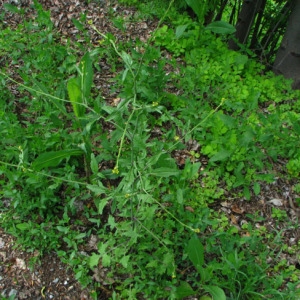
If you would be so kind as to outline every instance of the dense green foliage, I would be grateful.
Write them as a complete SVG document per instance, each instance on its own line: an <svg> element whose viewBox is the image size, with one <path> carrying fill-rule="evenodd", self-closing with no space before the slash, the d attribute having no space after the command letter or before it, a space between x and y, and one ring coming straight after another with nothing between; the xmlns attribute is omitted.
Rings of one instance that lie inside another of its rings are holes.
<svg viewBox="0 0 300 300"><path fill-rule="evenodd" d="M172 8L166 12L165 21L153 34L149 42L118 43L111 34L98 33L102 41L99 48L90 43L87 33L83 28L81 34L86 44L59 44L48 14L36 3L38 17L35 23L27 21L16 29L2 27L0 31L1 77L0 111L1 153L0 170L1 226L16 237L29 252L37 248L41 253L55 249L64 262L71 265L83 286L94 284L94 299L100 291L98 282L93 282L90 271L103 267L108 268L107 280L111 283L111 299L180 299L192 294L215 299L297 299L299 271L295 267L283 265L278 256L279 251L296 252L300 245L288 248L282 244L280 232L268 232L264 226L255 229L255 221L260 215L249 215L249 221L239 229L231 224L225 215L209 206L226 198L230 192L233 198L244 197L248 200L259 194L261 185L279 176L298 178L300 173L299 124L300 107L299 92L291 90L290 83L270 73L263 73L265 68L243 54L227 50L226 43L227 35L216 36L185 15L178 14ZM97 61L105 58L111 66L112 72L119 69L111 83L121 100L114 106L106 102L101 92L93 89L93 74L100 71ZM87 242L92 235L98 236L97 250L82 254L80 245ZM286 162L286 168L280 171L272 168L279 158ZM272 211L275 219L287 221L279 209ZM188 149L191 141L199 145L196 149ZM179 163L177 154L184 154L184 163ZM93 24L85 24L96 30ZM15 66L12 75L10 67Z"/></svg>

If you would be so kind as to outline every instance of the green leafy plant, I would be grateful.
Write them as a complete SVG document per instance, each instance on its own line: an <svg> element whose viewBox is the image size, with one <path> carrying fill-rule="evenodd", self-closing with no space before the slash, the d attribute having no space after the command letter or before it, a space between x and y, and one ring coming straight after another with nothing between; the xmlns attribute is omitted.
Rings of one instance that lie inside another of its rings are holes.
<svg viewBox="0 0 300 300"><path fill-rule="evenodd" d="M93 285L95 299L102 293L100 273L105 269L105 283L110 291L107 296L116 299L181 298L198 294L202 300L215 299L249 299L274 298L290 299L298 293L295 279L296 271L279 263L281 251L296 252L296 247L289 249L284 247L279 233L269 232L265 226L256 227L262 220L260 214L244 214L247 222L240 226L233 226L228 216L218 210L220 201L258 195L264 182L272 182L275 176L281 176L280 170L274 170L273 166L278 158L293 161L286 166L290 173L297 176L297 153L299 104L297 92L289 90L286 83L270 74L261 75L264 68L245 55L227 50L222 37L216 37L212 32L231 30L226 24L212 24L207 30L184 14L179 14L170 7L163 11L161 0L152 12L158 11L163 16L149 41L122 42L109 33L102 33L92 24L87 24L85 15L73 22L86 42L61 45L57 43L49 15L36 3L35 7L39 11L37 25L24 21L24 26L16 29L3 29L0 33L0 52L2 56L0 108L1 156L0 169L1 225L29 250L40 249L41 253L56 249L60 258L74 270L76 278L83 286ZM94 72L100 72L98 60L104 58L111 67L110 92L114 93L114 99L104 99L100 91L93 88ZM86 24L102 39L98 47L91 43ZM20 65L15 77L8 76L8 69L15 64ZM278 222L287 220L277 212L273 212ZM81 251L93 239L97 239L89 250ZM114 21L116 26L123 25L120 18ZM151 1L147 8L149 12L155 3ZM13 93L12 86L18 89L18 94Z"/></svg>
<svg viewBox="0 0 300 300"><path fill-rule="evenodd" d="M208 285L204 284L211 281L212 274L212 270L207 269L203 266L204 264L204 248L196 235L190 239L186 250L189 258L193 264L200 276L200 281L198 290L194 290L187 282L182 283L176 290L176 294L177 298L181 299L188 296L195 295L199 295L201 290L206 292L210 294L214 299L218 299L222 300L226 298L224 291L220 287L216 286ZM203 295L201 299L212 299Z"/></svg>

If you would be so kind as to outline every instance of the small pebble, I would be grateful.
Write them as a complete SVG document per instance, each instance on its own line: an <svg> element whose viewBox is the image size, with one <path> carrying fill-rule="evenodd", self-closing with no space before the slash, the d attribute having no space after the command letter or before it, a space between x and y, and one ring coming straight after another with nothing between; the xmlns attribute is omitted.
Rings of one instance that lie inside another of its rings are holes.
<svg viewBox="0 0 300 300"><path fill-rule="evenodd" d="M59 279L60 278L57 278L52 281L54 284L58 283Z"/></svg>

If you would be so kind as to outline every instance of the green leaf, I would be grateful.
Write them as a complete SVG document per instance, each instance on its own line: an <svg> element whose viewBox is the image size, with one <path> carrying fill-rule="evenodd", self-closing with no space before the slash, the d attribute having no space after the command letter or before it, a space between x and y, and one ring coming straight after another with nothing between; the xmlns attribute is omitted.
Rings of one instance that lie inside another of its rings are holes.
<svg viewBox="0 0 300 300"><path fill-rule="evenodd" d="M16 227L22 231L29 230L30 228L30 224L26 223L19 223L21 224L17 224Z"/></svg>
<svg viewBox="0 0 300 300"><path fill-rule="evenodd" d="M120 261L120 262L124 268L127 268L128 266L128 262L130 257L131 256L127 255L123 257L122 258Z"/></svg>
<svg viewBox="0 0 300 300"><path fill-rule="evenodd" d="M191 286L186 282L181 282L180 286L176 288L176 298L181 299L192 295L196 295L197 293L197 292L193 290Z"/></svg>
<svg viewBox="0 0 300 300"><path fill-rule="evenodd" d="M105 187L104 186L101 181L100 182L99 180L97 185L87 185L87 188L93 192L97 195L105 194L107 192L107 188Z"/></svg>
<svg viewBox="0 0 300 300"><path fill-rule="evenodd" d="M52 103L54 103L57 108L64 114L67 115L65 107L64 107L60 101L51 96L46 86L40 82L36 79L35 78L31 78L31 79L34 83L45 95L49 95Z"/></svg>
<svg viewBox="0 0 300 300"><path fill-rule="evenodd" d="M86 107L82 106L83 101L81 93L79 78L72 78L68 81L67 86L68 93L73 109L74 113L77 118L79 118L83 116L85 112L85 108Z"/></svg>
<svg viewBox="0 0 300 300"><path fill-rule="evenodd" d="M216 286L213 286L205 285L204 284L203 289L206 291L211 294L214 300L226 300L226 296L223 290L220 288Z"/></svg>
<svg viewBox="0 0 300 300"><path fill-rule="evenodd" d="M107 198L103 199L101 199L98 203L97 207L98 209L98 213L101 215L103 211L104 208L108 202L109 199Z"/></svg>
<svg viewBox="0 0 300 300"><path fill-rule="evenodd" d="M210 23L207 27L206 25L206 29L212 31L213 33L220 34L233 34L236 30L234 26L224 21L217 21Z"/></svg>
<svg viewBox="0 0 300 300"><path fill-rule="evenodd" d="M91 170L94 175L98 175L97 174L99 170L98 167L98 163L96 159L94 154L92 152L91 156L91 160L90 164Z"/></svg>
<svg viewBox="0 0 300 300"><path fill-rule="evenodd" d="M180 174L180 171L172 168L161 167L163 168L159 168L152 170L150 174L159 177L165 177L176 176Z"/></svg>
<svg viewBox="0 0 300 300"><path fill-rule="evenodd" d="M255 195L259 195L260 191L260 184L257 182L255 182L253 186L253 188Z"/></svg>
<svg viewBox="0 0 300 300"><path fill-rule="evenodd" d="M178 27L177 25L176 32L176 38L179 39L183 35L185 31L188 26L189 25L179 25Z"/></svg>
<svg viewBox="0 0 300 300"><path fill-rule="evenodd" d="M132 66L133 61L130 55L124 51L121 52L121 57L128 68L130 69L131 64Z"/></svg>
<svg viewBox="0 0 300 300"><path fill-rule="evenodd" d="M192 9L197 16L200 23L201 22L202 22L203 17L204 13L205 5L203 2L204 1L194 0L186 0L186 2Z"/></svg>
<svg viewBox="0 0 300 300"><path fill-rule="evenodd" d="M60 226L55 227L57 228L57 230L66 234L68 233L69 229L68 227Z"/></svg>
<svg viewBox="0 0 300 300"><path fill-rule="evenodd" d="M77 235L73 238L79 240L84 238L85 236L86 238L86 233L81 233Z"/></svg>
<svg viewBox="0 0 300 300"><path fill-rule="evenodd" d="M154 167L160 167L176 169L177 167L175 160L169 154L163 153L165 154L159 154L161 155L157 156L157 159L155 163Z"/></svg>
<svg viewBox="0 0 300 300"><path fill-rule="evenodd" d="M102 257L102 263L103 267L109 267L111 262L111 260L110 256L105 253L104 253Z"/></svg>
<svg viewBox="0 0 300 300"><path fill-rule="evenodd" d="M95 253L93 253L89 258L89 266L91 269L96 266L98 265L100 257L102 256Z"/></svg>
<svg viewBox="0 0 300 300"><path fill-rule="evenodd" d="M72 18L72 21L76 28L81 31L85 29L83 28L85 28L83 24L74 18Z"/></svg>
<svg viewBox="0 0 300 300"><path fill-rule="evenodd" d="M246 199L249 200L251 199L251 194L249 188L246 186L245 185L243 192Z"/></svg>
<svg viewBox="0 0 300 300"><path fill-rule="evenodd" d="M93 72L92 60L88 51L83 57L81 61L79 66L81 74L80 75L81 82L80 85L83 96L84 99L82 99L85 104L87 103L88 99L90 96L94 73Z"/></svg>
<svg viewBox="0 0 300 300"><path fill-rule="evenodd" d="M6 3L3 5L6 10L13 13L22 13L22 12L19 8L12 4Z"/></svg>
<svg viewBox="0 0 300 300"><path fill-rule="evenodd" d="M85 153L80 149L70 149L68 150L63 150L59 151L47 152L42 154L32 163L32 167L36 170L38 171L44 168L51 167L56 167L63 159L68 158L72 156L77 156L82 155Z"/></svg>
<svg viewBox="0 0 300 300"><path fill-rule="evenodd" d="M218 152L210 158L210 162L222 161L228 158L231 154L231 152L227 150L222 150Z"/></svg>
<svg viewBox="0 0 300 300"><path fill-rule="evenodd" d="M190 240L187 246L187 253L189 258L192 262L195 267L198 271L201 270L204 263L204 248L199 239L195 234Z"/></svg>

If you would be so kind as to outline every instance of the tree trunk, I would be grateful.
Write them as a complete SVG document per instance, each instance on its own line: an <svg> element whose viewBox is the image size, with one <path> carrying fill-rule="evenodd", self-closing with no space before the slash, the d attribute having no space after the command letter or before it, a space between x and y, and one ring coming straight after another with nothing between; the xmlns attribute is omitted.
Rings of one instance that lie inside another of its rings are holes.
<svg viewBox="0 0 300 300"><path fill-rule="evenodd" d="M237 41L231 40L229 42L229 48L234 50L238 50L239 48L238 44L246 44L253 23L255 19L256 15L263 3L263 0L244 0L242 7L242 8L238 17L238 21L236 25L236 32L235 37Z"/></svg>
<svg viewBox="0 0 300 300"><path fill-rule="evenodd" d="M284 77L289 78L294 80L293 85L293 89L300 89L300 0L294 0L293 3L294 5L288 21L287 27L280 47L276 55L276 58L274 63L273 70L276 74L282 74Z"/></svg>

